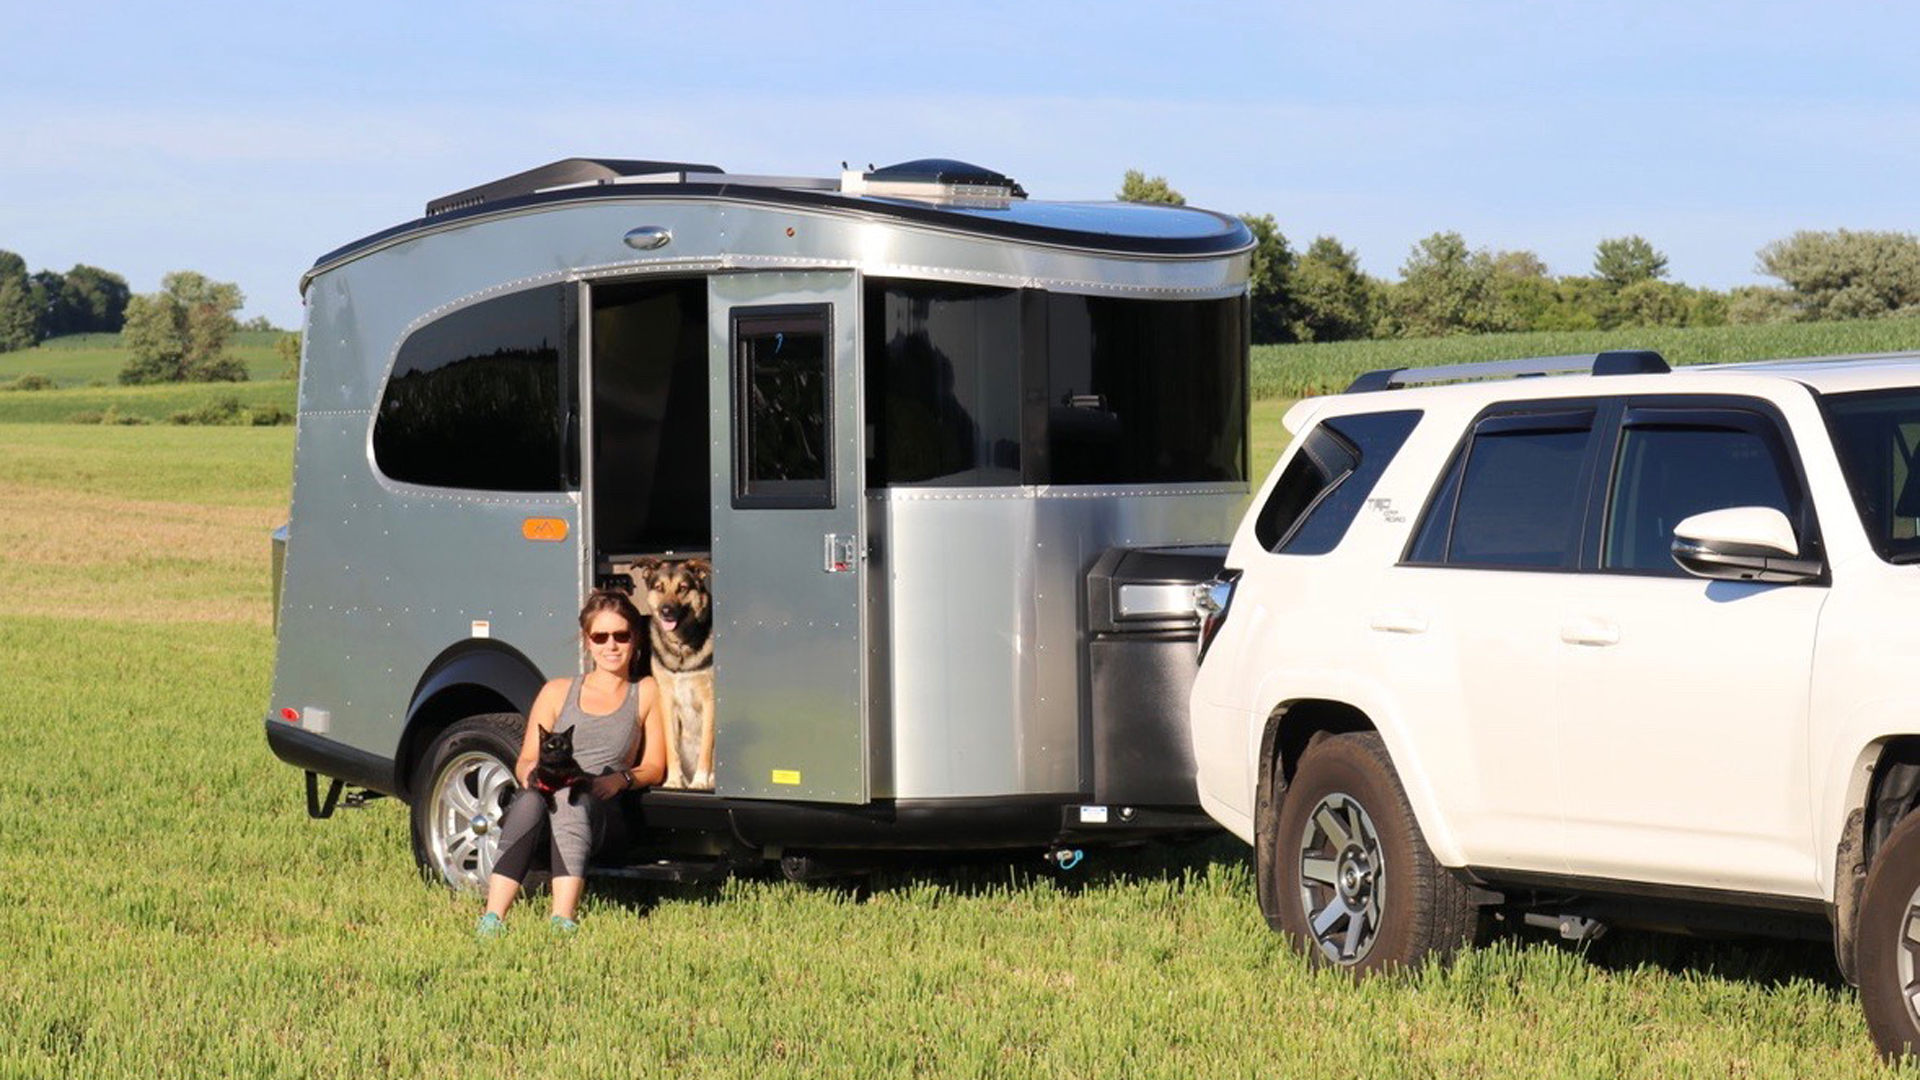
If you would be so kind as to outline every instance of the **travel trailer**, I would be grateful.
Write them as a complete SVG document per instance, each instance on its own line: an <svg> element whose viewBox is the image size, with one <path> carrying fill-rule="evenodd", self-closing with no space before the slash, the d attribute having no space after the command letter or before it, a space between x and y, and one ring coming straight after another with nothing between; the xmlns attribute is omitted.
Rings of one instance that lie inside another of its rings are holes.
<svg viewBox="0 0 1920 1080"><path fill-rule="evenodd" d="M575 613L586 589L625 580L640 558L711 560L715 704L712 790L651 790L622 797L634 850L607 855L607 872L684 879L775 859L794 875L887 851L986 849L1053 851L1213 827L1198 808L1185 715L1198 627L1191 592L1214 575L1248 489L1249 230L1236 218L1181 206L1032 200L1010 177L956 161L928 160L816 179L738 175L693 163L572 158L432 201L422 216L324 254L301 280L306 316L291 515L275 542L278 655L264 728L273 752L306 773L311 814L385 794L411 803L415 853L428 872L458 887L485 881L527 710L543 681L583 670Z"/></svg>

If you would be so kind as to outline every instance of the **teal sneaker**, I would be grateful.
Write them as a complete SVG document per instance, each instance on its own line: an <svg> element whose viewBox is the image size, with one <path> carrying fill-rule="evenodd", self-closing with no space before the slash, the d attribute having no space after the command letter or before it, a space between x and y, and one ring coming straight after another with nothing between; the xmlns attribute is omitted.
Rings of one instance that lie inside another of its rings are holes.
<svg viewBox="0 0 1920 1080"><path fill-rule="evenodd" d="M579 925L576 920L554 913L550 918L549 926L554 933L566 935L577 932Z"/></svg>
<svg viewBox="0 0 1920 1080"><path fill-rule="evenodd" d="M501 917L497 913L487 912L480 917L475 927L475 937L480 940L487 940L499 937L506 932L506 925Z"/></svg>

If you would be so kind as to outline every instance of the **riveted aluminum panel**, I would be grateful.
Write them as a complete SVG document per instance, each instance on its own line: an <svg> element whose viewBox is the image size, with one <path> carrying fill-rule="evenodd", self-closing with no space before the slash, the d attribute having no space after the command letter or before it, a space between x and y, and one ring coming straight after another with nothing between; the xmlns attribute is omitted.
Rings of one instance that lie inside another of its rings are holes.
<svg viewBox="0 0 1920 1080"><path fill-rule="evenodd" d="M1082 666L1085 574L1104 550L1113 546L1216 542L1229 533L1247 494L1243 484L1163 488L892 489L872 499L886 547L877 557L887 572L888 697L885 718L893 765L889 794L898 799L1091 792L1087 686Z"/></svg>
<svg viewBox="0 0 1920 1080"><path fill-rule="evenodd" d="M866 566L857 556L847 571L830 573L824 568L824 540L829 534L849 536L856 552L864 549L862 474L864 465L857 349L860 321L858 278L851 272L717 274L709 283L710 396L715 405L712 427L716 792L726 795L862 804L868 800L863 618ZM827 305L832 506L828 508L733 507L733 422L723 404L733 401L733 331L735 311L792 305Z"/></svg>

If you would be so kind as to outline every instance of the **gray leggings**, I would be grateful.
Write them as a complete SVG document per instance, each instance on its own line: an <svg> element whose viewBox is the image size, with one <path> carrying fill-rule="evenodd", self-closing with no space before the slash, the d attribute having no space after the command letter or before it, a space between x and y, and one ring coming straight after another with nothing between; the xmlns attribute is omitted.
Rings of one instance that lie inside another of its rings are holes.
<svg viewBox="0 0 1920 1080"><path fill-rule="evenodd" d="M613 818L617 817L606 804L582 790L574 803L566 790L554 794L554 809L550 815L543 799L535 791L523 790L511 802L503 824L499 850L492 872L520 883L526 878L544 841L548 849L552 876L556 877L583 877L590 854L605 842Z"/></svg>

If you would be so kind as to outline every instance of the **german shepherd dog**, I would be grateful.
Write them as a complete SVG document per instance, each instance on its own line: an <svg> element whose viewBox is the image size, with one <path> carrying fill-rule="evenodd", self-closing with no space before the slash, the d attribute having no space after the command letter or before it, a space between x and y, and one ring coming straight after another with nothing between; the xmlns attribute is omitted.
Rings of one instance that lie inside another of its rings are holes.
<svg viewBox="0 0 1920 1080"><path fill-rule="evenodd" d="M714 717L711 563L703 558L671 562L645 557L634 564L632 572L644 588L650 619L651 668L665 711L667 773L663 788L713 789Z"/></svg>

